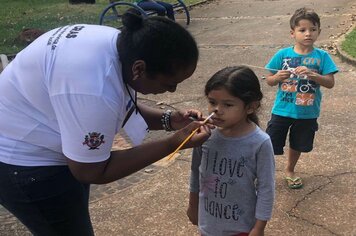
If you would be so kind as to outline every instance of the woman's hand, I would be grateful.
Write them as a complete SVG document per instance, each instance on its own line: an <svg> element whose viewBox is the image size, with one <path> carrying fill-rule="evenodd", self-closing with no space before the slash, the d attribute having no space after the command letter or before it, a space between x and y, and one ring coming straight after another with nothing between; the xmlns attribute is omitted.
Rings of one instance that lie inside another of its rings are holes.
<svg viewBox="0 0 356 236"><path fill-rule="evenodd" d="M191 123L185 127L175 132L171 140L176 144L172 144L177 147L183 142L191 135L190 139L185 143L181 149L189 148L199 146L203 143L209 138L211 134L211 130L210 125L206 125L203 121L191 121ZM194 133L192 136L193 131Z"/></svg>
<svg viewBox="0 0 356 236"><path fill-rule="evenodd" d="M178 130L186 126L192 122L194 120L202 120L202 114L200 111L192 109L188 110L184 110L186 111L181 110L173 111L171 115L171 121L170 119L171 125L171 126L174 130Z"/></svg>

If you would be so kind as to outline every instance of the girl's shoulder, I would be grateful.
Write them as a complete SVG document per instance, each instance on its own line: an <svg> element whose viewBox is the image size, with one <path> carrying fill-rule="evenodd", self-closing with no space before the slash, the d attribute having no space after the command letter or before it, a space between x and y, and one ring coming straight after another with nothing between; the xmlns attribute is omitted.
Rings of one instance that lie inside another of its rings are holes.
<svg viewBox="0 0 356 236"><path fill-rule="evenodd" d="M252 142L258 141L263 142L268 139L270 139L270 136L258 126L256 125L254 129L250 132L242 136L238 137L229 137L225 136L217 129L212 130L212 133L210 138L214 139L218 139L228 141L241 141L250 142L251 140L255 140Z"/></svg>
<svg viewBox="0 0 356 236"><path fill-rule="evenodd" d="M259 137L260 139L264 141L270 139L270 136L263 130L258 126L256 126L255 135Z"/></svg>

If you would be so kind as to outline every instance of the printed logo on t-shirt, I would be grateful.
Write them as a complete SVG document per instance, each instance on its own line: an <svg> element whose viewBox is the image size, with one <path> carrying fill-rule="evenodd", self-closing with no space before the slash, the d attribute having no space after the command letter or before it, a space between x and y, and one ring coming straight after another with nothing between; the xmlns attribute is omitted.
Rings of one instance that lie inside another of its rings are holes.
<svg viewBox="0 0 356 236"><path fill-rule="evenodd" d="M212 173L208 175L201 175L200 178L201 184L200 195L203 199L204 203L204 208L205 214L210 215L210 216L228 221L238 221L245 213L244 206L239 205L229 194L232 189L237 188L236 185L240 178L243 178L247 167L246 166L249 159L242 155L238 157L221 157L217 151L212 155L208 153L203 155L203 158L206 158L205 163L205 170L209 169Z"/></svg>
<svg viewBox="0 0 356 236"><path fill-rule="evenodd" d="M66 33L68 28L73 26L66 26L60 28L53 33L48 40L47 45L47 46L51 46L51 50L55 50L59 43L59 42L62 38L63 34L65 34ZM76 38L78 35L78 33L86 26L82 26L76 25L78 26L75 26L67 33L65 37L68 39Z"/></svg>
<svg viewBox="0 0 356 236"><path fill-rule="evenodd" d="M316 93L318 86L314 81L308 79L307 77L298 75L292 73L289 79L285 80L279 83L279 88L281 92L279 101L285 103L293 103L298 106L313 106L314 104ZM300 57L288 57L283 59L283 64L281 65L283 70L289 70L293 71L296 67L301 66L307 66L311 71L318 72L320 61L319 59L308 57L304 58Z"/></svg>
<svg viewBox="0 0 356 236"><path fill-rule="evenodd" d="M103 143L105 143L104 139L104 135L100 134L102 133L95 132L91 132L87 134L89 135L85 135L84 142L81 144L86 145L89 147L89 150L99 149L98 147Z"/></svg>

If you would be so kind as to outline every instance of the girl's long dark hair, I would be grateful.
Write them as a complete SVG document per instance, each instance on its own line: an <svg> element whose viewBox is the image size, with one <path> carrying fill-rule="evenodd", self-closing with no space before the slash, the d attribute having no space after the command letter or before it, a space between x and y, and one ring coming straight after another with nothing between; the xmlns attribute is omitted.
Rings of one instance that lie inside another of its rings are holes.
<svg viewBox="0 0 356 236"><path fill-rule="evenodd" d="M258 101L260 107L260 101L262 100L263 96L258 78L255 74L249 67L245 66L234 66L232 67L227 67L219 71L212 76L208 81L205 87L205 95L208 96L209 92L213 90L223 88L227 90L230 94L242 100L246 106L254 102ZM248 115L248 119L255 123L259 126L259 120L256 111Z"/></svg>

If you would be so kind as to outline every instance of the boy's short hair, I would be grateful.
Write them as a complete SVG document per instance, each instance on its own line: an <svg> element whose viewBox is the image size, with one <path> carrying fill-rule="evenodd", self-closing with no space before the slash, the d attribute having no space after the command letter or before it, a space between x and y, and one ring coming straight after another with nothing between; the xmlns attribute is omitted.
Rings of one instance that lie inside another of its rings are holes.
<svg viewBox="0 0 356 236"><path fill-rule="evenodd" d="M318 15L314 10L309 8L304 7L296 10L294 14L292 16L290 20L290 26L293 31L295 27L298 26L300 20L308 20L312 22L312 23L320 28L320 19Z"/></svg>

